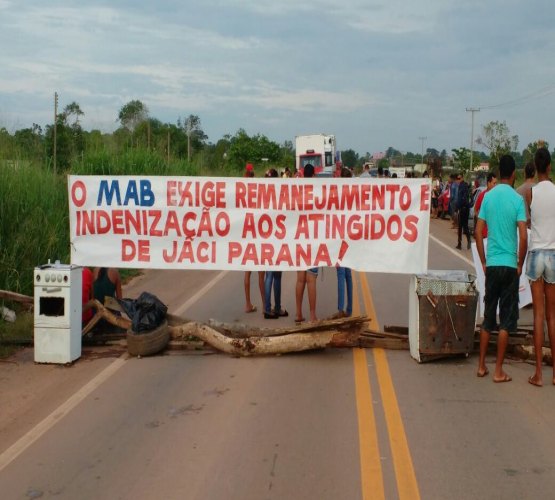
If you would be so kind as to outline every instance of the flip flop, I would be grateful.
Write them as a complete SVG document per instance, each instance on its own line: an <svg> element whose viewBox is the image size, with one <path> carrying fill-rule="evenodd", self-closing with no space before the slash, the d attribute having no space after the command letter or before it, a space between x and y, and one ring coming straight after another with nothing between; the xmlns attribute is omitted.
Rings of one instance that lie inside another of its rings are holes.
<svg viewBox="0 0 555 500"><path fill-rule="evenodd" d="M536 381L534 377L536 377L533 375L528 378L528 382L532 385L536 386L537 387L542 387L544 383Z"/></svg>
<svg viewBox="0 0 555 500"><path fill-rule="evenodd" d="M248 313L252 313L257 311L257 308L254 304L250 310L247 310L244 312Z"/></svg>
<svg viewBox="0 0 555 500"><path fill-rule="evenodd" d="M496 379L494 378L492 379L494 383L501 383L508 382L512 381L512 379L509 375L505 374L502 379Z"/></svg>
<svg viewBox="0 0 555 500"><path fill-rule="evenodd" d="M295 321L295 323L299 324L305 321L307 320L304 318L299 318L301 319L296 318Z"/></svg>
<svg viewBox="0 0 555 500"><path fill-rule="evenodd" d="M477 377L478 377L482 378L488 375L489 374L489 370L487 367L484 372L481 375L478 371L477 373Z"/></svg>

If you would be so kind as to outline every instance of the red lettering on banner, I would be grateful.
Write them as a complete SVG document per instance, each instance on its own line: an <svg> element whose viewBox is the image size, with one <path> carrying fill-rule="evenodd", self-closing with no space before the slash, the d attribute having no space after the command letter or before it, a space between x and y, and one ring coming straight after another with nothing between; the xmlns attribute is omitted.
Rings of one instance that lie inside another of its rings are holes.
<svg viewBox="0 0 555 500"><path fill-rule="evenodd" d="M273 258L274 254L274 248L272 244L265 243L261 243L261 264L264 265L272 265Z"/></svg>
<svg viewBox="0 0 555 500"><path fill-rule="evenodd" d="M412 201L412 194L410 189L409 186L403 185L400 190L399 203L401 210L405 211L409 209L411 205Z"/></svg>
<svg viewBox="0 0 555 500"><path fill-rule="evenodd" d="M386 187L386 191L389 193L390 197L390 207L388 207L392 210L395 209L396 201L396 193L398 193L401 187L397 184L387 184Z"/></svg>
<svg viewBox="0 0 555 500"><path fill-rule="evenodd" d="M312 238L318 238L319 236L319 222L323 222L325 217L324 214L308 214L309 221L313 223L313 228L314 228L312 236Z"/></svg>
<svg viewBox="0 0 555 500"><path fill-rule="evenodd" d="M388 219L387 224L387 232L389 239L393 241L397 241L401 237L402 231L402 223L400 217L395 214Z"/></svg>
<svg viewBox="0 0 555 500"><path fill-rule="evenodd" d="M123 215L124 211L120 209L114 209L112 212L112 219L113 233L116 234L126 234L125 229L123 222Z"/></svg>
<svg viewBox="0 0 555 500"><path fill-rule="evenodd" d="M160 210L150 210L149 213L150 216L154 217L154 219L151 224L150 229L148 234L151 236L157 237L161 237L163 235L163 231L159 229L158 228L158 223L160 222L161 216L162 215Z"/></svg>
<svg viewBox="0 0 555 500"><path fill-rule="evenodd" d="M417 225L419 218L413 215L408 215L405 220L405 224L406 230L403 236L409 242L413 243L417 240L418 236L418 230Z"/></svg>
<svg viewBox="0 0 555 500"><path fill-rule="evenodd" d="M130 262L136 260L139 262L150 262L150 240L139 240L135 243L134 241L123 239L122 242L122 249L121 260L124 262Z"/></svg>
<svg viewBox="0 0 555 500"><path fill-rule="evenodd" d="M179 242L174 240L171 245L171 249L162 249L162 257L165 262L170 263L181 263L185 261L189 263L215 263L216 245L215 241L209 242L205 241L201 241L197 243L190 240L186 240L181 243L181 247L179 249Z"/></svg>
<svg viewBox="0 0 555 500"><path fill-rule="evenodd" d="M241 256L242 251L242 247L240 243L238 242L230 242L228 246L228 264L230 264L237 258Z"/></svg>
<svg viewBox="0 0 555 500"><path fill-rule="evenodd" d="M276 265L279 265L286 264L289 266L293 266L293 261L290 250L288 245L282 245L279 250L278 254L276 258Z"/></svg>
<svg viewBox="0 0 555 500"><path fill-rule="evenodd" d="M428 212L430 209L429 203L430 197L430 185L428 184L422 184L421 187L420 206L420 210Z"/></svg>
<svg viewBox="0 0 555 500"><path fill-rule="evenodd" d="M104 210L98 210L96 213L96 234L106 234L110 232L111 228L111 222L110 217L108 212Z"/></svg>
<svg viewBox="0 0 555 500"><path fill-rule="evenodd" d="M302 237L306 239L310 239L310 234L308 226L308 216L302 213L299 217L297 227L296 233L294 239L297 240L301 238Z"/></svg>
<svg viewBox="0 0 555 500"><path fill-rule="evenodd" d="M251 213L247 213L243 224L242 239L250 238L256 238L256 223L254 218L254 214Z"/></svg>
<svg viewBox="0 0 555 500"><path fill-rule="evenodd" d="M188 181L184 182L175 180L171 180L167 182L166 191L166 200L167 206L219 208L226 208L225 199L225 182L201 181Z"/></svg>
<svg viewBox="0 0 555 500"><path fill-rule="evenodd" d="M371 220L370 239L374 240L379 239L384 235L386 226L384 217L380 214L373 214Z"/></svg>
<svg viewBox="0 0 555 500"><path fill-rule="evenodd" d="M385 185L381 184L382 185L372 185L372 209L374 212L377 208L381 210L385 209Z"/></svg>
<svg viewBox="0 0 555 500"><path fill-rule="evenodd" d="M244 246L237 242L228 242L228 265L239 262L243 266L277 266L285 264L292 266L305 267L328 266L332 265L328 247L325 243L320 243L314 252L315 245L310 243L304 244L296 244L294 247L294 257L293 257L290 244L284 243L278 247L270 243L248 243Z"/></svg>
<svg viewBox="0 0 555 500"><path fill-rule="evenodd" d="M176 214L174 211L170 211L166 220L166 222L164 230L164 236L168 236L168 235L171 229L175 232L175 236L180 236L180 228L178 219Z"/></svg>
<svg viewBox="0 0 555 500"><path fill-rule="evenodd" d="M212 237L213 235L212 227L211 222L210 213L206 211L203 211L200 221L197 233L197 236L202 236L204 232L205 233Z"/></svg>
<svg viewBox="0 0 555 500"><path fill-rule="evenodd" d="M242 182L236 182L235 187L235 207L238 208L247 208L246 195L246 185Z"/></svg>
<svg viewBox="0 0 555 500"><path fill-rule="evenodd" d="M276 223L277 229L275 233L275 237L280 240L284 239L286 236L286 228L285 226L286 216L282 214L279 214L276 218Z"/></svg>
<svg viewBox="0 0 555 500"><path fill-rule="evenodd" d="M329 253L329 251L326 245L322 243L319 245L314 264L316 266L326 266L331 267L332 265L331 259Z"/></svg>
<svg viewBox="0 0 555 500"><path fill-rule="evenodd" d="M71 197L73 204L77 207L82 207L86 201L87 193L85 184L81 181L77 181L72 184L71 191Z"/></svg>
<svg viewBox="0 0 555 500"><path fill-rule="evenodd" d="M262 214L258 222L258 232L261 238L267 239L272 236L273 232L273 222L271 217L267 214Z"/></svg>

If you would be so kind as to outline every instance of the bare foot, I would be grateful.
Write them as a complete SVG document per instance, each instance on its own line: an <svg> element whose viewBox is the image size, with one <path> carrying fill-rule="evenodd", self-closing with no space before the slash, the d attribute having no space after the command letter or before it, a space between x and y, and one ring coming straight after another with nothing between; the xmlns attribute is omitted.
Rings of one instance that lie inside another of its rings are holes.
<svg viewBox="0 0 555 500"><path fill-rule="evenodd" d="M480 377L484 377L488 375L489 373L489 371L487 367L482 368L484 369L479 368L477 372L477 376Z"/></svg>
<svg viewBox="0 0 555 500"><path fill-rule="evenodd" d="M532 376L531 375L528 379L528 382L532 385L539 387L543 386L542 378L537 376L536 374Z"/></svg>

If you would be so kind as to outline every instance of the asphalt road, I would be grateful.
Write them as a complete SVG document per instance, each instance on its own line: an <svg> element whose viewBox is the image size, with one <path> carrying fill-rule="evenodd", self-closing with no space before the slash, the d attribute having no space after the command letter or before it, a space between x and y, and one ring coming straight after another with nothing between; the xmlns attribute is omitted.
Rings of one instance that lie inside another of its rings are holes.
<svg viewBox="0 0 555 500"><path fill-rule="evenodd" d="M175 353L149 358L106 357L80 360L71 367L55 368L35 365L18 367L44 388L31 393L20 415L8 405L0 409L0 498L119 499L349 499L397 498L412 499L552 498L555 487L555 438L552 421L555 413L555 387L532 388L526 381L534 367L516 360L506 363L513 382L502 384L475 377L477 355L419 364L405 351L373 349L332 349L323 351L263 358L243 359L202 352ZM263 320L255 280L250 287L260 312L244 314L242 272L149 272L126 288L127 297L148 289L168 304L172 312L203 321L210 318L261 325L293 325L295 273L284 273L282 300L291 317L277 320ZM407 325L409 276L355 273L355 313L369 314L372 326ZM453 250L456 238L447 221L432 221L429 269L472 269L470 252ZM325 318L335 311L336 278L334 270L326 270L318 280L318 315ZM0 372L7 377L9 367L0 366ZM544 380L550 380L549 369L545 367Z"/></svg>

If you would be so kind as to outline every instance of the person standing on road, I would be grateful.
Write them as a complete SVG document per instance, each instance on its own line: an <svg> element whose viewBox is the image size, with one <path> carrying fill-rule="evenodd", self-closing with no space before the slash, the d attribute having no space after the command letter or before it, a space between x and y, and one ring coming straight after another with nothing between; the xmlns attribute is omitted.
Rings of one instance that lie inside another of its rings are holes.
<svg viewBox="0 0 555 500"><path fill-rule="evenodd" d="M535 373L527 380L532 384L540 387L543 383L542 376L542 350L544 338L544 319L546 320L552 355L555 347L555 186L550 179L551 163L551 157L549 151L543 147L538 149L535 155L535 166L537 170L538 183L531 190L530 200L531 232L526 274L530 281L533 303L534 331L534 343L536 359L536 366ZM555 366L551 383L555 384Z"/></svg>
<svg viewBox="0 0 555 500"><path fill-rule="evenodd" d="M535 179L536 169L534 162L535 161L531 161L526 164L525 169L525 179L524 183L517 188L517 192L524 198L525 203L525 207L527 219L527 226L530 230L531 224L530 210L531 198L531 192L532 188L535 184L534 177Z"/></svg>
<svg viewBox="0 0 555 500"><path fill-rule="evenodd" d="M516 332L518 318L519 280L527 249L526 215L523 198L513 189L515 178L515 161L509 154L501 157L499 166L500 182L484 199L477 222L476 233L476 244L478 253L485 275L485 310L480 335L480 350L477 376L484 378L489 372L485 362L491 330L496 329L496 313L498 305L500 319L495 370L493 382L507 382L513 379L502 369L508 341L509 332ZM487 258L484 252L482 231L485 223L488 227Z"/></svg>
<svg viewBox="0 0 555 500"><path fill-rule="evenodd" d="M330 319L337 319L351 316L353 307L353 293L352 272L350 268L340 266L336 266L337 278L338 302L338 310ZM344 167L341 172L341 178L348 178L352 177L351 171ZM345 291L347 295L347 304L345 310Z"/></svg>
<svg viewBox="0 0 555 500"><path fill-rule="evenodd" d="M449 213L451 217L452 221L452 228L457 227L458 218L457 200L458 202L458 186L459 184L457 180L457 175L451 173L451 182L449 187L450 191L449 200Z"/></svg>
<svg viewBox="0 0 555 500"><path fill-rule="evenodd" d="M122 299L122 288L120 275L118 270L114 268L96 267L93 272L93 294L94 298L104 305L105 297L111 297L119 299Z"/></svg>
<svg viewBox="0 0 555 500"><path fill-rule="evenodd" d="M257 311L257 307L252 304L250 292L251 271L245 271L244 276L244 284L245 306L245 313L252 313ZM265 307L265 290L264 283L265 275L264 271L258 271L258 283L262 301L262 309L264 313ZM254 178L254 169L252 163L247 163L245 170L244 177L249 178Z"/></svg>
<svg viewBox="0 0 555 500"><path fill-rule="evenodd" d="M365 163L363 167L363 171L360 175L359 177L364 178L369 178L371 177L370 172L370 167L368 163Z"/></svg>
<svg viewBox="0 0 555 500"><path fill-rule="evenodd" d="M462 249L461 242L463 231L467 239L467 249L471 249L471 238L468 224L468 220L470 208L470 188L460 173L457 179L459 181L459 185L457 193L458 198L457 203L457 208L459 212L458 231L458 243L456 248L460 250Z"/></svg>
<svg viewBox="0 0 555 500"><path fill-rule="evenodd" d="M490 172L487 176L486 181L486 189L479 193L474 205L474 228L476 228L478 215L484 198L487 192L488 192L496 186L497 182L497 177L494 172ZM485 225L482 231L483 239L487 238L487 225Z"/></svg>
<svg viewBox="0 0 555 500"><path fill-rule="evenodd" d="M277 319L280 317L284 317L288 316L288 311L281 308L281 291L282 271L266 271L265 275L264 286L265 291L264 298L264 319ZM275 178L279 177L278 173L274 168L270 168L266 177ZM271 305L271 297L272 287L274 292L274 302L275 306L273 311Z"/></svg>
<svg viewBox="0 0 555 500"><path fill-rule="evenodd" d="M302 314L302 305L305 288L307 288L310 314L310 321L317 321L316 312L316 282L318 275L318 266L305 271L297 271L296 291L296 311L295 322L299 323L305 321L305 319ZM314 168L312 164L307 164L304 169L304 178L312 178L314 175Z"/></svg>

